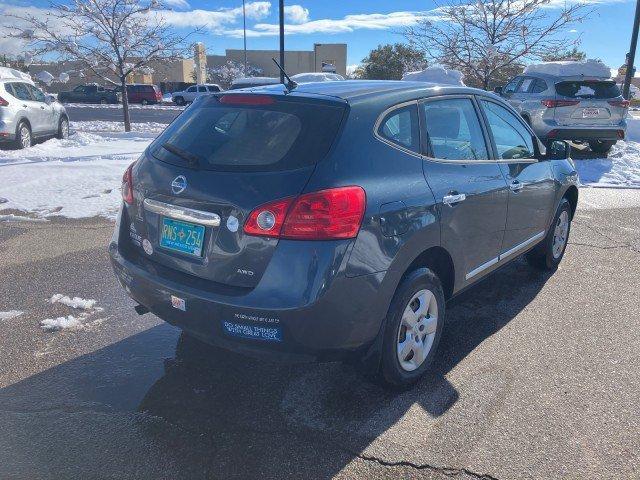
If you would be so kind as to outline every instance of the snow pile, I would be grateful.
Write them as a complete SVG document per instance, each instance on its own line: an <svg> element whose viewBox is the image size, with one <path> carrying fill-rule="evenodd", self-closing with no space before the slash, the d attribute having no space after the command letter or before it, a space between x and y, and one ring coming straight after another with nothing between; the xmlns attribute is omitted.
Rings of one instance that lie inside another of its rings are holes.
<svg viewBox="0 0 640 480"><path fill-rule="evenodd" d="M82 328L82 324L79 319L71 315L64 317L60 317L42 320L40 324L43 330L51 332L68 329L77 329Z"/></svg>
<svg viewBox="0 0 640 480"><path fill-rule="evenodd" d="M0 312L0 320L6 320L14 318L19 316L23 314L24 312L16 310L11 310L4 312Z"/></svg>
<svg viewBox="0 0 640 480"><path fill-rule="evenodd" d="M301 73L291 76L291 79L297 83L325 82L328 81L342 81L346 79L338 74L333 73L319 72L310 72L308 73Z"/></svg>
<svg viewBox="0 0 640 480"><path fill-rule="evenodd" d="M611 69L605 65L602 61L593 59L588 59L584 61L564 61L548 62L529 65L525 68L524 73L534 74L532 73L544 74L567 77L574 76L581 76L607 78L611 78Z"/></svg>
<svg viewBox="0 0 640 480"><path fill-rule="evenodd" d="M619 141L612 149L607 158L590 159L582 160L574 160L582 184L587 186L640 188L640 143L632 141Z"/></svg>
<svg viewBox="0 0 640 480"><path fill-rule="evenodd" d="M92 299L83 299L79 297L75 297L71 298L67 296L60 294L55 294L50 298L50 303L60 303L74 309L90 310L96 305L96 301Z"/></svg>
<svg viewBox="0 0 640 480"><path fill-rule="evenodd" d="M124 124L121 122L94 120L92 121L86 121L70 122L70 126L71 130L84 133L84 132L99 133L124 132ZM168 124L153 122L146 122L142 123L131 123L132 133L127 135L137 137L154 137L166 128Z"/></svg>
<svg viewBox="0 0 640 480"><path fill-rule="evenodd" d="M436 84L453 85L464 86L463 79L462 81L463 75L461 71L450 69L448 70L442 67L427 67L425 70L405 73L401 79L405 81L414 81L427 82Z"/></svg>
<svg viewBox="0 0 640 480"><path fill-rule="evenodd" d="M28 82L28 83L33 84L33 82L29 74L7 67L0 67L0 79L9 79L13 80L17 79Z"/></svg>

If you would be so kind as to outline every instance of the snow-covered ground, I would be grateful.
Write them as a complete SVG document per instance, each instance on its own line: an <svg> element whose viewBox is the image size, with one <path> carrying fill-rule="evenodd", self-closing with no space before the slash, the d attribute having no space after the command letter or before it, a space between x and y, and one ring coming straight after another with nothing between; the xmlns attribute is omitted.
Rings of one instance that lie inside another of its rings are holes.
<svg viewBox="0 0 640 480"><path fill-rule="evenodd" d="M25 150L0 150L0 221L30 220L42 221L51 216L63 216L73 218L100 216L114 218L121 204L120 189L122 175L127 166L139 157L155 136L164 129L165 125L157 123L133 123L133 132L125 133L120 122L91 121L87 122L72 122L72 134L69 139L63 140L52 139ZM575 160L584 187L608 187L640 189L640 115L629 117L628 140L617 144L607 158ZM592 200L591 205L600 205L597 200Z"/></svg>
<svg viewBox="0 0 640 480"><path fill-rule="evenodd" d="M142 109L147 110L151 109L162 110L182 110L186 107L172 104L161 104L142 105L140 104L130 104L129 109ZM99 104L71 103L66 103L63 105L67 108L80 108L84 109L88 108L103 109L122 109L122 104L105 104L107 105ZM163 102L170 102L172 97L163 97Z"/></svg>

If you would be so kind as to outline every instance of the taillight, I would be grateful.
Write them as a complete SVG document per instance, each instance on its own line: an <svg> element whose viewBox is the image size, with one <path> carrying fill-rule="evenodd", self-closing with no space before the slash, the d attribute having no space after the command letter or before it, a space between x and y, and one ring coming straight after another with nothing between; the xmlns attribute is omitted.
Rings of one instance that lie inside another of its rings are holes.
<svg viewBox="0 0 640 480"><path fill-rule="evenodd" d="M121 192L122 196L124 202L130 205L134 202L133 190L132 169L135 164L135 162L128 167L124 173L122 180Z"/></svg>
<svg viewBox="0 0 640 480"><path fill-rule="evenodd" d="M0 106L7 106L9 105L8 100L7 102L4 98L0 97Z"/></svg>
<svg viewBox="0 0 640 480"><path fill-rule="evenodd" d="M251 106L266 105L270 105L276 103L273 97L265 95L251 94L226 94L219 98L219 102L223 104L234 105L246 105Z"/></svg>
<svg viewBox="0 0 640 480"><path fill-rule="evenodd" d="M324 190L300 195L299 197L283 199L260 206L253 210L245 223L244 230L246 234L290 239L307 240L347 239L356 237L360 228L366 205L366 196L364 190L358 186L351 186Z"/></svg>
<svg viewBox="0 0 640 480"><path fill-rule="evenodd" d="M567 106L571 106L579 104L581 102L578 100L563 100L549 99L545 99L541 101L542 105L548 108L551 108Z"/></svg>
<svg viewBox="0 0 640 480"><path fill-rule="evenodd" d="M608 103L613 106L617 107L628 108L630 105L630 101L625 99L621 100L609 100Z"/></svg>

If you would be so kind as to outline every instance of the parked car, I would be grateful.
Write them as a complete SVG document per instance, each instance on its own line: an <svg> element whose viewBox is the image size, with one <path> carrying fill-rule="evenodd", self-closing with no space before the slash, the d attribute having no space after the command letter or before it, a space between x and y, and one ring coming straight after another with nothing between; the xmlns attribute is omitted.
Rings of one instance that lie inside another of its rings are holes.
<svg viewBox="0 0 640 480"><path fill-rule="evenodd" d="M184 330L187 337L239 352L256 355L273 354L289 359L356 359L391 385L409 385L431 367L446 320L446 301L524 253L532 264L547 270L555 269L563 257L578 197L578 179L567 142L555 141L546 149L516 111L494 94L466 87L443 86L427 87L421 82L351 81L305 84L288 93L281 85L240 92L228 92L200 98L170 125L125 172L122 186L123 204L109 249L115 275L143 313L149 311Z"/></svg>
<svg viewBox="0 0 640 480"><path fill-rule="evenodd" d="M93 84L91 85L80 85L76 87L71 91L61 92L58 95L58 101L65 103L87 103L110 104L120 103L122 95L114 90Z"/></svg>
<svg viewBox="0 0 640 480"><path fill-rule="evenodd" d="M627 125L625 118L630 102L624 99L614 80L596 77L578 76L557 76L539 73L515 76L506 86L497 88L496 92L509 101L523 117L541 139L561 139L588 142L592 150L597 153L606 154L617 141L625 138Z"/></svg>
<svg viewBox="0 0 640 480"><path fill-rule="evenodd" d="M267 77L248 77L246 78L241 78L234 80L229 88L230 90L234 90L246 88L250 88L271 85L279 84L280 82L279 78Z"/></svg>
<svg viewBox="0 0 640 480"><path fill-rule="evenodd" d="M307 73L301 73L290 76L292 80L299 84L304 83L318 82L333 81L343 81L346 79L340 75L335 73L317 72L309 72Z"/></svg>
<svg viewBox="0 0 640 480"><path fill-rule="evenodd" d="M69 133L69 120L65 108L51 96L46 95L29 80L0 78L0 144L8 144L19 149L28 148L38 139L54 136L61 139L67 138Z"/></svg>
<svg viewBox="0 0 640 480"><path fill-rule="evenodd" d="M143 105L160 103L162 100L162 94L160 90L156 85L144 84L127 84L127 95L129 103L139 103Z"/></svg>
<svg viewBox="0 0 640 480"><path fill-rule="evenodd" d="M214 93L220 92L221 90L219 86L215 84L197 84L189 87L182 91L174 92L172 94L172 101L178 105L184 105L193 102L198 96Z"/></svg>

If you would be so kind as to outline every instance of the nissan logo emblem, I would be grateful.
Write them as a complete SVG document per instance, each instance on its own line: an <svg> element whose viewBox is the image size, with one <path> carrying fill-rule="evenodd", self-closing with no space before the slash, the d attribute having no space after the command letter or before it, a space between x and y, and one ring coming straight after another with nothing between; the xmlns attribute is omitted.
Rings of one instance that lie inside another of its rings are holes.
<svg viewBox="0 0 640 480"><path fill-rule="evenodd" d="M180 194L186 189L187 185L187 180L185 176L181 175L177 177L171 182L171 188L172 192L176 195Z"/></svg>

